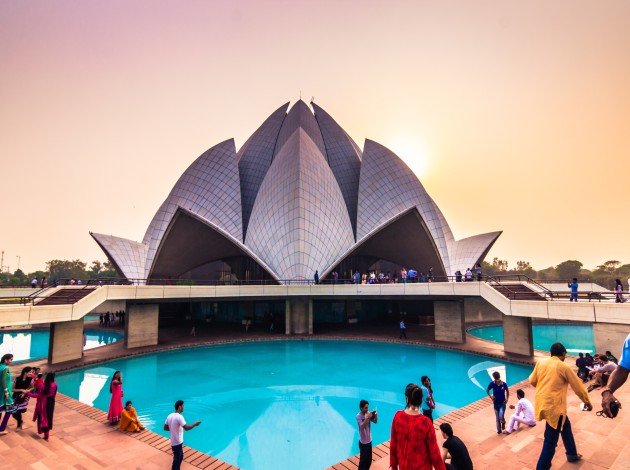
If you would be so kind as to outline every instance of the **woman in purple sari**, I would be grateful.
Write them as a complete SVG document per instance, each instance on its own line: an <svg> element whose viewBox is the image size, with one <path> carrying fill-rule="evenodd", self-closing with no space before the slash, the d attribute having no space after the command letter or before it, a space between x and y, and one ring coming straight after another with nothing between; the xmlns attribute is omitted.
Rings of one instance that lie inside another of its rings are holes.
<svg viewBox="0 0 630 470"><path fill-rule="evenodd" d="M116 371L114 374L110 383L110 388L111 398L108 415L108 419L111 424L115 424L119 422L121 417L123 408L122 401L123 394L122 385L122 376L120 371Z"/></svg>
<svg viewBox="0 0 630 470"><path fill-rule="evenodd" d="M34 412L33 421L37 421L38 434L44 434L44 439L49 440L49 433L53 428L53 420L55 404L55 399L57 391L57 385L54 380L56 375L52 372L48 372L43 383L38 382L36 386L35 392L29 392L29 396L37 399Z"/></svg>

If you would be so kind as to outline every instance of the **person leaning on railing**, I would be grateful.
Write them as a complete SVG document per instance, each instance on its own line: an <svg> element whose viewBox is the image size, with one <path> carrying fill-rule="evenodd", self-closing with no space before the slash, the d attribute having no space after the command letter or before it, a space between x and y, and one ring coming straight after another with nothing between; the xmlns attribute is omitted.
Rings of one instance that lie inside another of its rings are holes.
<svg viewBox="0 0 630 470"><path fill-rule="evenodd" d="M614 392L624 385L628 378L628 375L630 371L630 333L626 338L623 345L621 357L619 361L618 366L611 375L608 381L608 388L602 391L602 408L603 414L610 418L615 418L621 406L619 402L614 396Z"/></svg>

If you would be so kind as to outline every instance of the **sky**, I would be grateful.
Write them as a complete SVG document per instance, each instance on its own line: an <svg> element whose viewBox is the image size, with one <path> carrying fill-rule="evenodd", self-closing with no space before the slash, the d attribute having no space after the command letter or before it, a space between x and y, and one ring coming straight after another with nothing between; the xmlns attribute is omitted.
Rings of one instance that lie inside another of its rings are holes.
<svg viewBox="0 0 630 470"><path fill-rule="evenodd" d="M34 271L52 259L106 260L88 231L111 234L141 241L149 222L183 171L205 150L233 136L238 149L267 116L285 102L312 98L336 120L362 148L367 137L393 150L412 168L443 212L457 238L502 229L503 233L486 259L526 260L537 270L575 258L591 269L609 259L630 263L630 34L627 29L630 1L544 1L299 1L160 1L156 0L58 1L0 0L0 250L4 251L4 269Z"/></svg>

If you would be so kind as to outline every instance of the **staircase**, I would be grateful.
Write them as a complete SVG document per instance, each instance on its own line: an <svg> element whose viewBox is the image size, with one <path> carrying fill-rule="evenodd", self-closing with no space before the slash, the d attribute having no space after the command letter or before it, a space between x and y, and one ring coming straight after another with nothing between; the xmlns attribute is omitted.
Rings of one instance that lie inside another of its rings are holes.
<svg viewBox="0 0 630 470"><path fill-rule="evenodd" d="M523 284L517 283L501 283L491 282L490 285L496 290L510 300L523 300L546 301L546 298Z"/></svg>
<svg viewBox="0 0 630 470"><path fill-rule="evenodd" d="M60 289L36 303L37 306L46 305L50 305L73 304L93 292L97 287L85 287L80 289L66 288L62 288Z"/></svg>

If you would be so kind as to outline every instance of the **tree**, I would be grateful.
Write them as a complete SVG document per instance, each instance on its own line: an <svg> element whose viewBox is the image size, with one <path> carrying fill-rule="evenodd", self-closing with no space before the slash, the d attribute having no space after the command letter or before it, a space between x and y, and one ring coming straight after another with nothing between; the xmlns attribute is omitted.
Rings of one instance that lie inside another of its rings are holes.
<svg viewBox="0 0 630 470"><path fill-rule="evenodd" d="M578 277L583 264L576 260L568 260L561 263L555 267L555 270L559 279L562 280L566 280Z"/></svg>
<svg viewBox="0 0 630 470"><path fill-rule="evenodd" d="M610 260L605 262L601 265L597 267L597 269L607 273L610 274L614 274L621 265L620 261L614 260Z"/></svg>
<svg viewBox="0 0 630 470"><path fill-rule="evenodd" d="M49 273L50 281L54 281L60 279L66 279L71 278L80 279L86 277L86 263L77 259L72 261L66 260L52 260L47 262L46 266Z"/></svg>
<svg viewBox="0 0 630 470"><path fill-rule="evenodd" d="M556 269L553 267L548 267L548 268L541 270L540 269L537 273L537 277L542 280L549 281L559 280L558 279L558 275Z"/></svg>
<svg viewBox="0 0 630 470"><path fill-rule="evenodd" d="M494 271L499 272L507 271L508 267L508 261L506 260L502 260L496 257L495 257L492 262L492 268Z"/></svg>

